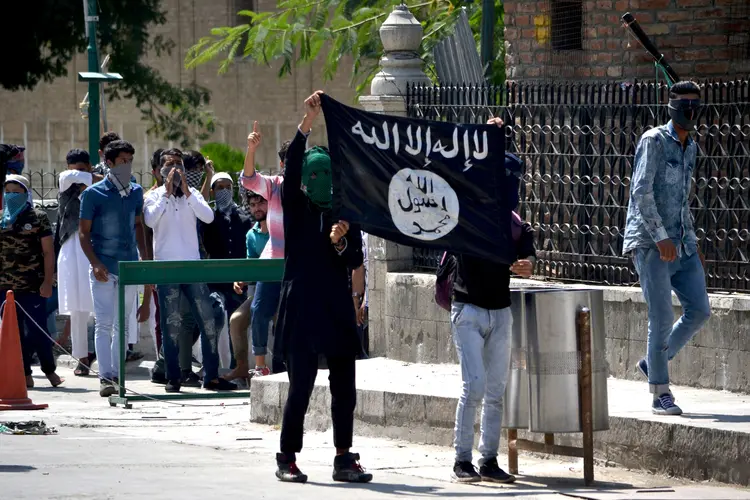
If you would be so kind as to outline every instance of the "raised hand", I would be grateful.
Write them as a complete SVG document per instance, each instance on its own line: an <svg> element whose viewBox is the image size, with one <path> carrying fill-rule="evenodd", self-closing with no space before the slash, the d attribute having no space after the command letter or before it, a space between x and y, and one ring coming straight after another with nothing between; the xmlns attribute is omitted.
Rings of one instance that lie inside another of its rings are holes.
<svg viewBox="0 0 750 500"><path fill-rule="evenodd" d="M254 121L253 127L253 131L249 135L247 139L247 149L250 151L255 152L261 143L262 138L257 121Z"/></svg>

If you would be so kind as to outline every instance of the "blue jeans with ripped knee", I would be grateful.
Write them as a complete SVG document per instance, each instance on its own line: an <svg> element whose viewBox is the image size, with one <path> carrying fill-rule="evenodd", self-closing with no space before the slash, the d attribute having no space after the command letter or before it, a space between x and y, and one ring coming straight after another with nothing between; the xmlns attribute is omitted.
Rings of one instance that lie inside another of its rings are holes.
<svg viewBox="0 0 750 500"><path fill-rule="evenodd" d="M178 381L182 378L179 360L179 351L177 341L184 327L189 326L183 324L184 311L180 308L181 300L184 296L198 325L200 332L204 374L204 384L218 378L219 361L218 348L218 338L223 325L224 318L223 310L218 310L214 306L214 302L206 284L157 285L157 293L160 310L160 321L167 377L171 381Z"/></svg>

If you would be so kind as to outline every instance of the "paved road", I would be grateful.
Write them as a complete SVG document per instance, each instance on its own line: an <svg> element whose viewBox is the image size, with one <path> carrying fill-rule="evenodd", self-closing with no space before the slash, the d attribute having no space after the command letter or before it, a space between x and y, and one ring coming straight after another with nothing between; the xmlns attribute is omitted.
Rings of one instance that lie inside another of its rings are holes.
<svg viewBox="0 0 750 500"><path fill-rule="evenodd" d="M306 446L298 461L311 480L307 485L281 484L274 478L273 454L278 446L278 429L248 423L249 406L238 400L204 403L194 402L188 407L151 402L134 404L133 410L111 408L96 392L97 380L74 378L70 370L60 370L68 379L65 390L45 390L45 379L37 377L38 388L29 395L38 403L49 403L51 408L38 412L0 412L0 420L22 421L40 419L58 428L56 436L0 436L0 499L177 499L235 498L352 500L387 499L406 496L440 498L479 499L493 497L554 500L569 498L560 493L576 494L580 498L626 498L632 494L647 500L651 498L750 498L739 490L712 486L693 491L690 483L601 465L596 471L599 482L595 490L581 488L581 463L521 456L522 476L514 486L476 485L455 485L448 481L452 457L451 449L417 445L384 439L356 438L357 450L362 453L363 464L375 474L375 481L368 485L337 484L331 480L332 445L330 433L306 433ZM650 488L670 485L675 493L635 494L636 489ZM131 386L136 390L160 393L159 388L141 380Z"/></svg>

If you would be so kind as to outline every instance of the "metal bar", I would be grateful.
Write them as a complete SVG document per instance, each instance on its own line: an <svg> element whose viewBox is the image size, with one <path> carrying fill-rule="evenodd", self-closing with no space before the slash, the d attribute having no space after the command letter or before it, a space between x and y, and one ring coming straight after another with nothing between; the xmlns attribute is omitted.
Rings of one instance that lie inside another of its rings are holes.
<svg viewBox="0 0 750 500"><path fill-rule="evenodd" d="M231 283L235 281L256 282L266 282L281 281L283 277L284 259L229 259L223 260L179 261L145 261L119 262L118 286L120 363L119 374L119 388L118 395L109 397L110 406L123 404L125 408L131 408L130 401L185 399L209 399L230 397L240 397L250 393L234 392L170 394L132 396L126 396L125 363L126 347L125 320L125 286L200 283Z"/></svg>
<svg viewBox="0 0 750 500"><path fill-rule="evenodd" d="M117 319L119 327L119 362L118 393L120 397L125 397L126 371L126 351L125 310L125 286L122 280L118 280L118 319Z"/></svg>
<svg viewBox="0 0 750 500"><path fill-rule="evenodd" d="M121 282L126 285L158 284L217 283L232 283L236 281L280 281L283 275L284 259L228 259L224 260L176 261L143 261L119 262L119 274Z"/></svg>
<svg viewBox="0 0 750 500"><path fill-rule="evenodd" d="M590 310L584 306L578 311L577 324L577 330L579 349L581 356L581 366L579 372L579 401L580 417L583 436L582 441L582 447L584 463L584 482L587 486L593 483L594 479L593 423L592 384L591 337Z"/></svg>
<svg viewBox="0 0 750 500"><path fill-rule="evenodd" d="M123 405L127 409L133 408L130 403L140 401L154 401L152 400L167 401L192 400L199 399L223 399L246 398L250 397L250 391L230 391L226 392L189 393L155 394L143 394L123 396L110 396L109 399L110 406L115 406L119 404Z"/></svg>
<svg viewBox="0 0 750 500"><path fill-rule="evenodd" d="M508 429L507 433L508 449L508 462L509 472L512 474L518 474L518 462L517 433L517 429Z"/></svg>
<svg viewBox="0 0 750 500"><path fill-rule="evenodd" d="M518 450L524 450L536 453L582 458L584 456L584 451L582 448L560 445L552 445L524 439L516 439L513 443L515 448ZM509 441L509 448L511 443Z"/></svg>

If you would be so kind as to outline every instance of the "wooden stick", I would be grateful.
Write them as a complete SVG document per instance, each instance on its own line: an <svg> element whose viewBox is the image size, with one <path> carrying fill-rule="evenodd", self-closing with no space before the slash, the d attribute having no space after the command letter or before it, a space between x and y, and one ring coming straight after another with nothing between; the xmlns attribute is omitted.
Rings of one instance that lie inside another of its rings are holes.
<svg viewBox="0 0 750 500"><path fill-rule="evenodd" d="M508 465L510 474L518 474L518 460L517 437L517 429L508 429L507 433L508 445Z"/></svg>
<svg viewBox="0 0 750 500"><path fill-rule="evenodd" d="M579 374L579 397L580 419L583 433L582 442L584 469L584 485L592 485L594 478L593 433L592 375L591 344L591 319L590 310L584 307L579 310L577 317L577 333L581 363Z"/></svg>
<svg viewBox="0 0 750 500"><path fill-rule="evenodd" d="M579 458L584 457L584 450L581 448L561 445L547 444L524 439L517 439L515 442L515 448L518 450L524 450L542 454L558 455L562 456L577 457Z"/></svg>

